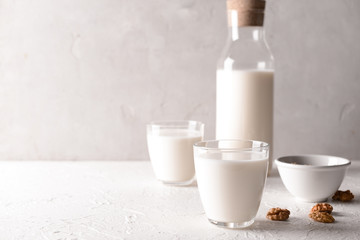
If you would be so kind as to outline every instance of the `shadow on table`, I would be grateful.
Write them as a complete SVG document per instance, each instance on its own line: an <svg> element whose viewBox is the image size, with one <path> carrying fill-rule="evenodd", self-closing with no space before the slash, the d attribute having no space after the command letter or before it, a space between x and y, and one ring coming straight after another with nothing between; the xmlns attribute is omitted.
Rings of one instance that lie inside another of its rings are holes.
<svg viewBox="0 0 360 240"><path fill-rule="evenodd" d="M192 183L193 184L191 184L186 187L193 187L197 188L198 187L196 178Z"/></svg>
<svg viewBox="0 0 360 240"><path fill-rule="evenodd" d="M247 229L247 230L259 232L263 232L263 231L271 233L275 233L283 231L286 232L315 232L320 231L318 232L324 231L324 227L326 226L327 231L332 232L337 232L335 233L350 231L357 231L357 226L347 224L347 225L333 223L324 225L324 223L315 222L311 220L305 221L303 219L297 218L292 217L292 220L288 221L282 221L284 222L278 221L277 222L266 220L256 220L254 224Z"/></svg>
<svg viewBox="0 0 360 240"><path fill-rule="evenodd" d="M276 178L280 177L278 170L276 166L273 166L272 170L271 171L269 176L267 177L270 178Z"/></svg>
<svg viewBox="0 0 360 240"><path fill-rule="evenodd" d="M196 178L191 184L187 185L176 185L168 184L164 184L159 181L163 186L171 188L196 188L198 187Z"/></svg>

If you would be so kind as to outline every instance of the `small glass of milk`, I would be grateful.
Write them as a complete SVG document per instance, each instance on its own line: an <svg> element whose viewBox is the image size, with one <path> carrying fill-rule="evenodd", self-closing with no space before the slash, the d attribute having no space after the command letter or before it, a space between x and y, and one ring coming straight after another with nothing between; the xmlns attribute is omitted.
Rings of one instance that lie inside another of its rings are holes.
<svg viewBox="0 0 360 240"><path fill-rule="evenodd" d="M260 204L267 174L269 153L269 146L266 142L246 140L213 140L209 141L198 142L194 146L194 156L197 182L201 200L205 213L210 222L218 226L233 228L243 228L249 226L253 223Z"/></svg>
<svg viewBox="0 0 360 240"><path fill-rule="evenodd" d="M188 185L193 182L195 175L193 145L197 142L202 141L204 132L204 124L197 121L160 121L158 122L152 122L147 125L147 139L149 155L156 178L166 184L179 185Z"/></svg>

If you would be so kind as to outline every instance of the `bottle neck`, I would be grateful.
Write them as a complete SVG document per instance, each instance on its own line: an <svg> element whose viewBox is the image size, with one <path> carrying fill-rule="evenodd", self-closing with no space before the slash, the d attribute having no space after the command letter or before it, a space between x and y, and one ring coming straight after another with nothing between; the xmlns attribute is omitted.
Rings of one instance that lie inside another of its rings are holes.
<svg viewBox="0 0 360 240"><path fill-rule="evenodd" d="M229 33L229 39L234 42L238 40L248 40L258 42L264 41L265 40L264 35L265 35L263 26L253 26L239 27L235 25L231 25L233 26L229 26L228 35Z"/></svg>

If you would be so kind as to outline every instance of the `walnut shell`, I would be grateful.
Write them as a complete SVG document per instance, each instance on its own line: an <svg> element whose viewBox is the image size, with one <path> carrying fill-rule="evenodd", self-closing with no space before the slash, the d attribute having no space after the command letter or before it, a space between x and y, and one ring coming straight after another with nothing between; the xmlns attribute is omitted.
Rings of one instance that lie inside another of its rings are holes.
<svg viewBox="0 0 360 240"><path fill-rule="evenodd" d="M326 203L319 203L314 206L313 207L310 212L310 213L317 212L326 212L330 214L333 210L333 208L330 204Z"/></svg>
<svg viewBox="0 0 360 240"><path fill-rule="evenodd" d="M327 223L333 223L335 220L332 215L326 212L320 212L316 211L318 212L313 212L309 214L309 217L318 222Z"/></svg>
<svg viewBox="0 0 360 240"><path fill-rule="evenodd" d="M351 201L354 197L354 195L349 191L351 190L342 191L338 190L333 196L332 199L334 200L343 201L341 202L346 202Z"/></svg>
<svg viewBox="0 0 360 240"><path fill-rule="evenodd" d="M290 214L290 211L286 209L282 209L277 207L278 208L271 208L268 212L266 218L271 219L269 220L280 221L284 221L288 219Z"/></svg>

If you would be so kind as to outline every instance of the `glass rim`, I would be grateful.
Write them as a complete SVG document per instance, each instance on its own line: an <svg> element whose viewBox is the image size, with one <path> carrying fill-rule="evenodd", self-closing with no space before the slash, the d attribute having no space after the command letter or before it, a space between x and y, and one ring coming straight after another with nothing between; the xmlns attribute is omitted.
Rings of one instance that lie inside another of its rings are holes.
<svg viewBox="0 0 360 240"><path fill-rule="evenodd" d="M152 121L147 124L146 125L150 127L186 127L190 124L196 124L203 125L205 124L199 121L193 120L161 120L159 121Z"/></svg>
<svg viewBox="0 0 360 240"><path fill-rule="evenodd" d="M235 139L217 139L215 140L207 140L198 142L193 145L196 149L197 148L204 150L221 151L240 151L257 150L261 150L265 148L267 148L269 151L269 144L265 142L257 140L253 140ZM250 147L234 148L214 147L209 147L204 145L210 143L221 142L219 141L226 142L234 142L253 143L259 143L264 145L262 146ZM205 146L200 146L203 145Z"/></svg>

